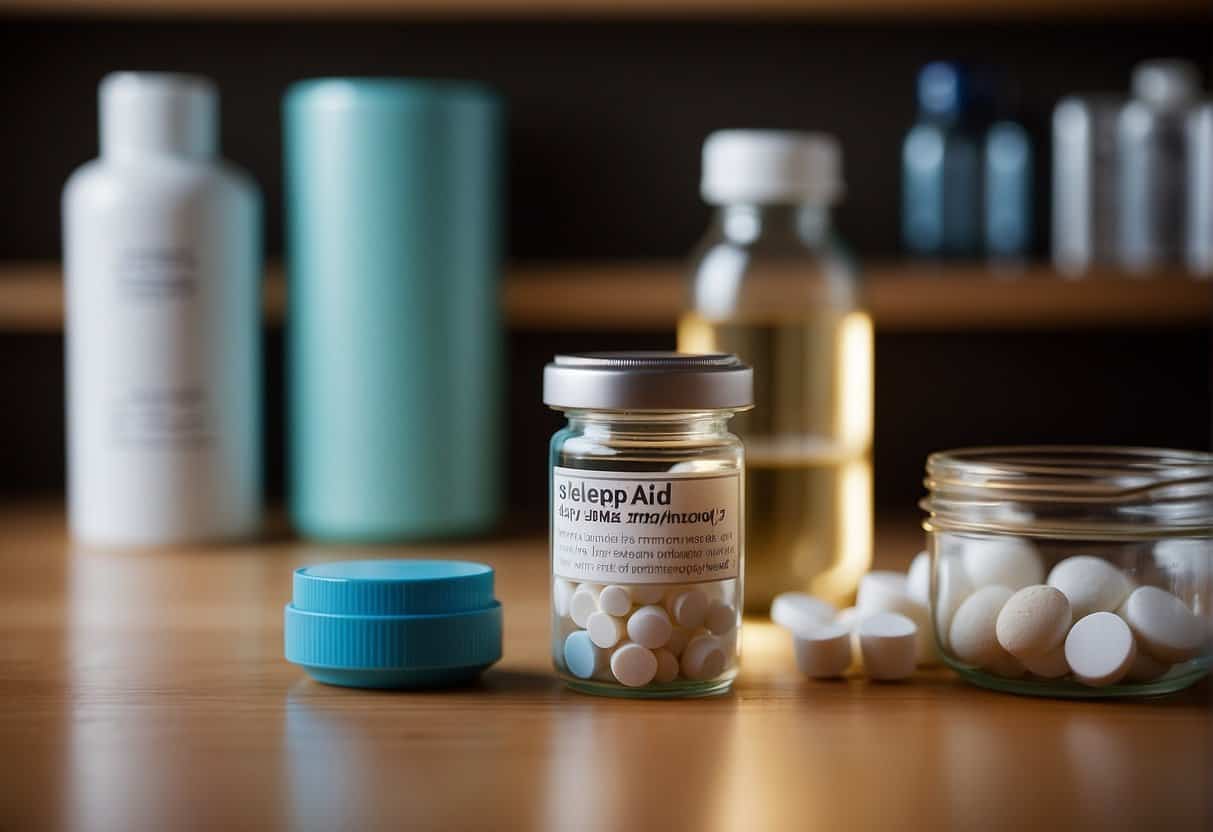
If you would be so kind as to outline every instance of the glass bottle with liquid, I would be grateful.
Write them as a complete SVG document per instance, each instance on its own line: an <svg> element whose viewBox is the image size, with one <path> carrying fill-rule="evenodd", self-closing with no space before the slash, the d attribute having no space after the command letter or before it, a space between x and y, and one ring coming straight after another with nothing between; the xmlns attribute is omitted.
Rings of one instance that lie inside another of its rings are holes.
<svg viewBox="0 0 1213 832"><path fill-rule="evenodd" d="M776 593L789 590L808 591L839 603L848 601L872 559L872 481L873 339L871 322L860 303L855 268L833 231L829 209L842 195L840 153L835 140L822 134L730 129L709 135L703 150L702 197L717 208L710 230L695 255L689 309L679 322L678 349L684 352L734 353L754 368L755 410L737 416L734 429L747 448L746 608L765 612Z"/></svg>

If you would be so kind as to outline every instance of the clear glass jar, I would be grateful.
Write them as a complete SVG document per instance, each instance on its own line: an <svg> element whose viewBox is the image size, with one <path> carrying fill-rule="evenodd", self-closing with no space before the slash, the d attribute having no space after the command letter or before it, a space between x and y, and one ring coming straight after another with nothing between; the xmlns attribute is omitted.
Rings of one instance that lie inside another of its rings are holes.
<svg viewBox="0 0 1213 832"><path fill-rule="evenodd" d="M716 206L713 222L694 256L688 309L678 326L678 348L687 352L732 352L756 369L755 409L737 418L734 429L747 443L747 500L751 522L747 530L747 609L765 613L775 595L787 590L808 591L842 606L849 603L872 558L873 333L870 318L862 308L855 267L834 229L830 208L843 192L838 147L830 136L779 131L730 130L712 134L704 145L703 199Z"/></svg>
<svg viewBox="0 0 1213 832"><path fill-rule="evenodd" d="M744 555L744 451L741 441L726 429L730 417L750 406L752 372L732 355L691 356L672 353L602 353L557 357L545 370L544 403L567 414L568 425L552 437L550 448L552 600L552 658L557 672L571 688L587 693L647 697L703 696L727 691L738 671Z"/></svg>
<svg viewBox="0 0 1213 832"><path fill-rule="evenodd" d="M1069 697L1108 697L1170 693L1187 687L1208 674L1213 636L1213 454L1142 448L1066 447L1011 447L956 450L931 455L927 462L926 528L932 561L931 620L943 660L966 679L981 686L1017 693Z"/></svg>

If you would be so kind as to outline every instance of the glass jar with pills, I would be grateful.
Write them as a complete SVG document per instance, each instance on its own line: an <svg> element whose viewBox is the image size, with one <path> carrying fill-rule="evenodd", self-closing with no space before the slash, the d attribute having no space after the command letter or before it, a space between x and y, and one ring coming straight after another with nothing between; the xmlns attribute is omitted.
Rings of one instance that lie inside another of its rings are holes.
<svg viewBox="0 0 1213 832"><path fill-rule="evenodd" d="M942 658L967 680L982 686L1015 693L1067 697L1149 696L1186 689L1208 673L1213 639L1213 455L1202 452L1138 448L1084 447L1009 447L955 450L931 455L927 462L926 528L931 559L931 623Z"/></svg>
<svg viewBox="0 0 1213 832"><path fill-rule="evenodd" d="M744 554L744 453L741 441L727 430L731 416L752 406L752 370L733 355L660 352L611 352L556 356L544 371L544 403L566 415L567 425L553 436L550 447L550 535L552 583L552 652L555 669L571 688L587 693L640 697L704 696L728 691L738 671Z"/></svg>

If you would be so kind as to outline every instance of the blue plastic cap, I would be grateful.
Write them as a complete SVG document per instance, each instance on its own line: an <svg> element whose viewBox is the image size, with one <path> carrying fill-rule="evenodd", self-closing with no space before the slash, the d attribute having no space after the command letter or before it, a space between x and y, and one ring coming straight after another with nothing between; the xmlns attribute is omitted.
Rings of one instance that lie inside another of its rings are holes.
<svg viewBox="0 0 1213 832"><path fill-rule="evenodd" d="M298 569L294 574L294 600L284 608L285 655L288 661L301 665L318 681L346 686L392 688L428 687L468 682L502 656L502 610L493 596L493 568L483 564L454 561L399 561L381 560L330 563Z"/></svg>

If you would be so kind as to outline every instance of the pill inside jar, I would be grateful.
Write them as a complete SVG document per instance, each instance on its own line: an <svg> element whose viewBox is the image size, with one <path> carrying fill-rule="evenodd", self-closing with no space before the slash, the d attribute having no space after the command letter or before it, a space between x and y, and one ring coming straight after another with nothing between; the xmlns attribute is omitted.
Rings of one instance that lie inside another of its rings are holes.
<svg viewBox="0 0 1213 832"><path fill-rule="evenodd" d="M733 356L644 352L558 356L544 371L544 402L567 416L567 425L552 437L549 458L552 658L557 673L575 691L598 694L649 697L703 696L727 691L738 671L744 555L744 448L728 428L729 419L752 403L752 371Z"/></svg>

